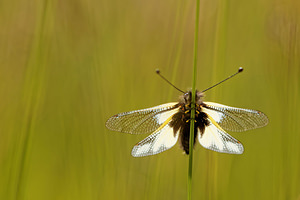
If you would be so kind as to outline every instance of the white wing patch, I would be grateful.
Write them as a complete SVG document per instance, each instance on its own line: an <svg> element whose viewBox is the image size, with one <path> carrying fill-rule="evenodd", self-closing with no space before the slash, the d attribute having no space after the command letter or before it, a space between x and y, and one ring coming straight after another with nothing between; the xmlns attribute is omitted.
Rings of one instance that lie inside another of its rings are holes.
<svg viewBox="0 0 300 200"><path fill-rule="evenodd" d="M152 155L160 153L168 149L169 149L175 145L178 139L178 134L177 132L174 136L173 128L168 125L170 124L168 124L161 128L160 128L152 134L134 146L131 153L133 157L140 157Z"/></svg>
<svg viewBox="0 0 300 200"><path fill-rule="evenodd" d="M199 143L205 148L215 151L223 153L236 154L242 154L244 150L243 145L237 140L228 134L223 130L215 125L216 122L212 121L213 119L209 118L210 125L206 126L203 134L201 135L200 131L199 130L198 137Z"/></svg>
<svg viewBox="0 0 300 200"><path fill-rule="evenodd" d="M201 108L203 112L207 113L209 115L218 123L219 123L224 119L222 118L226 117L224 113L220 112L215 112L217 111L211 110L203 107Z"/></svg>
<svg viewBox="0 0 300 200"><path fill-rule="evenodd" d="M160 125L164 123L169 117L174 115L174 114L178 112L178 107L177 109L169 110L171 111L166 111L156 115L155 118L158 124L160 124ZM170 102L171 105L168 105L164 107L169 107L173 106L174 103L171 104Z"/></svg>

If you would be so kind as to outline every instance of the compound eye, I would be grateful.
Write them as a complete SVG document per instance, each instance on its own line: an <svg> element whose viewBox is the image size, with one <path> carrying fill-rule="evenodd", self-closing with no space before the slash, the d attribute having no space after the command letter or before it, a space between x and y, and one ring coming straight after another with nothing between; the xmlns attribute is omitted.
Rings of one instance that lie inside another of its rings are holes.
<svg viewBox="0 0 300 200"><path fill-rule="evenodd" d="M187 93L184 94L184 98L186 102L186 104L189 100L189 94Z"/></svg>

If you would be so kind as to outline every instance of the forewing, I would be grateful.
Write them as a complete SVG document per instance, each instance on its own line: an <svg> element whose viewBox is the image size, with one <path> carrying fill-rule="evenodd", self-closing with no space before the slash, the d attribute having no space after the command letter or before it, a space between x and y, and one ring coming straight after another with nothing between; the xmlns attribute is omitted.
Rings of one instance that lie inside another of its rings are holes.
<svg viewBox="0 0 300 200"><path fill-rule="evenodd" d="M227 106L221 104L210 102L205 102L202 106L202 111L206 113L212 117L223 129L231 131L238 131L236 132L243 131L258 128L265 126L268 124L268 120L267 116L263 113L259 111L248 109L238 108Z"/></svg>
<svg viewBox="0 0 300 200"><path fill-rule="evenodd" d="M137 134L148 133L152 132L159 128L169 117L174 115L178 110L179 105L175 102L169 103L160 105L155 107L139 110L121 113L113 116L108 119L106 123L106 127L111 130L116 131L133 134Z"/></svg>
<svg viewBox="0 0 300 200"><path fill-rule="evenodd" d="M131 153L133 157L140 157L152 155L160 153L174 146L176 143L178 139L178 133L174 133L173 128L168 124L164 125L152 134L134 146Z"/></svg>
<svg viewBox="0 0 300 200"><path fill-rule="evenodd" d="M204 131L202 134L199 129L198 138L198 140L201 145L205 148L215 151L223 153L236 154L242 154L244 150L243 145L237 140L228 134L213 121L213 119L209 119L209 125L205 127Z"/></svg>

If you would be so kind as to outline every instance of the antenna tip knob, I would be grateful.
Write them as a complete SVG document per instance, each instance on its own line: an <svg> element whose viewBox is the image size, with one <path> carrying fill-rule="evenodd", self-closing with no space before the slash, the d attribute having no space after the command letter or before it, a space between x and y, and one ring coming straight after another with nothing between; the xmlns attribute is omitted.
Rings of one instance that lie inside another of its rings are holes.
<svg viewBox="0 0 300 200"><path fill-rule="evenodd" d="M243 67L239 67L238 71L239 73L243 71L244 70Z"/></svg>
<svg viewBox="0 0 300 200"><path fill-rule="evenodd" d="M156 71L157 74L160 74L160 69L157 68Z"/></svg>

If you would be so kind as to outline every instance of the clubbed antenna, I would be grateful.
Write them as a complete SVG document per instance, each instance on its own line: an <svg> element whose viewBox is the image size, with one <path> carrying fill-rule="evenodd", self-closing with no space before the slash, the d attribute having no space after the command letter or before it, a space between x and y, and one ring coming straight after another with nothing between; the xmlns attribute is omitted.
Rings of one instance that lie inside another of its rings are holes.
<svg viewBox="0 0 300 200"><path fill-rule="evenodd" d="M179 91L183 93L185 93L185 92L181 90L174 85L163 76L160 74L160 70L158 69L156 69L156 73L162 78L169 84Z"/></svg>
<svg viewBox="0 0 300 200"><path fill-rule="evenodd" d="M238 74L243 71L243 68L241 67L239 67L238 71L225 79L210 87L202 91L202 92L206 92L206 91L211 89L216 86L224 82Z"/></svg>

